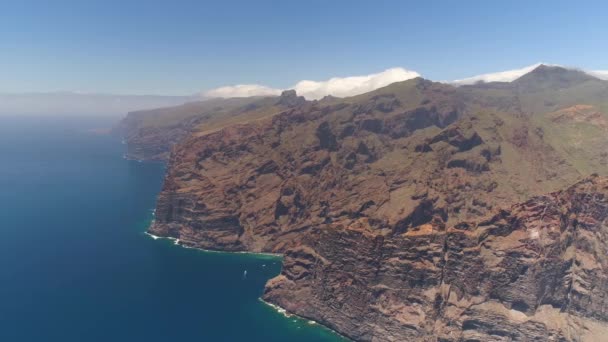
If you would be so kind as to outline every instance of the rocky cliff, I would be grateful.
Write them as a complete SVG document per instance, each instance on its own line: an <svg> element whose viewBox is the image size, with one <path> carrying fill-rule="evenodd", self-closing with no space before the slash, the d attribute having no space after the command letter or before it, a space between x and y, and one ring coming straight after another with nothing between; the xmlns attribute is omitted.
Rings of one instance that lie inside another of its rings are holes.
<svg viewBox="0 0 608 342"><path fill-rule="evenodd" d="M608 260L606 256L608 249L608 178L591 177L564 191L536 197L498 213L485 220L449 224L429 223L410 229L384 234L364 224L345 226L329 225L312 229L294 246L286 251L282 274L268 282L263 298L299 315L320 321L356 340L367 341L602 341L608 332Z"/></svg>
<svg viewBox="0 0 608 342"><path fill-rule="evenodd" d="M182 244L199 248L234 251L276 252L285 254L283 274L269 282L263 298L294 313L316 320L354 339L365 341L427 341L592 340L604 332L607 309L603 298L606 287L605 251L606 179L592 177L563 192L556 192L594 172L608 176L608 159L604 147L608 142L606 119L606 83L593 78L544 67L511 84L487 84L458 88L417 78L355 97L307 102L288 92L254 120L231 121L210 126L200 125L173 148L151 231L155 235L177 237Z"/></svg>
<svg viewBox="0 0 608 342"><path fill-rule="evenodd" d="M285 92L279 97L256 97L223 99L219 98L190 102L178 106L131 112L114 128L115 133L123 137L127 145L126 157L138 160L147 160L166 161L169 157L172 147L194 132L214 130L235 123L241 123L259 119L305 102L304 98L296 96L295 92Z"/></svg>

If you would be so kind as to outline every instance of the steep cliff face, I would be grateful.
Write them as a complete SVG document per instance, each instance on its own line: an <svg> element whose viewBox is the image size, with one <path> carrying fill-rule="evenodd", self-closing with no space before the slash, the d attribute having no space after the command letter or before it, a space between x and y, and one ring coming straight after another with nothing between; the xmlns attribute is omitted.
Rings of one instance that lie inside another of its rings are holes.
<svg viewBox="0 0 608 342"><path fill-rule="evenodd" d="M169 157L172 147L194 132L200 131L202 125L204 130L213 130L237 122L241 123L271 115L290 107L306 101L302 97L298 97L294 94L287 93L280 97L254 97L244 98L214 99L186 103L179 106L132 112L127 115L114 130L124 138L127 144L127 157L133 159L166 161Z"/></svg>
<svg viewBox="0 0 608 342"><path fill-rule="evenodd" d="M168 174L158 203L156 222L151 229L154 233L178 237L184 244L211 249L281 251L301 232L324 223L339 223L347 225L365 218L372 229L404 231L410 227L434 221L451 222L487 215L497 206L506 205L571 184L580 176L579 172L547 143L529 118L517 114L494 112L473 112L459 98L455 88L418 79L349 100L307 103L266 119L243 125L235 125L209 133L195 134L180 144L170 159Z"/></svg>
<svg viewBox="0 0 608 342"><path fill-rule="evenodd" d="M178 237L185 243L204 248L237 250L280 251L297 235L313 226L327 221L356 219L367 211L376 212L389 201L390 185L386 181L405 182L408 170L416 168L405 149L415 151L417 144L408 140L416 131L427 129L432 133L450 125L461 115L461 104L448 97L451 87L419 80L402 84L401 95L412 99L405 104L396 95L373 94L352 103L338 101L307 103L267 119L244 125L236 125L208 134L195 135L184 141L171 157L169 170L157 207L157 219L151 230L156 233ZM396 209L387 205L383 219L397 220ZM432 202L428 195L421 193L415 202ZM407 191L415 191L416 184L409 182ZM403 166L393 171L395 161ZM476 143L477 137L462 137L471 140ZM436 99L426 102L431 95ZM400 146L395 141L404 141Z"/></svg>
<svg viewBox="0 0 608 342"><path fill-rule="evenodd" d="M373 341L601 341L608 332L608 260L605 255L608 250L608 178L591 177L564 191L537 197L498 213L487 220L458 223L454 225L426 224L401 232L381 233L363 224L344 227L329 225L313 229L286 253L282 274L268 282L264 299L302 316L320 321L356 340Z"/></svg>
<svg viewBox="0 0 608 342"><path fill-rule="evenodd" d="M114 129L115 134L122 136L127 146L126 158L139 160L166 160L168 157L173 145L188 135L197 124L207 107L206 101L198 101L171 107L130 112Z"/></svg>
<svg viewBox="0 0 608 342"><path fill-rule="evenodd" d="M459 88L419 79L398 83L357 97L306 102L289 92L272 104L270 114L235 124L201 125L175 146L170 158L167 176L157 204L156 219L150 230L155 235L177 237L182 244L205 249L236 251L276 252L285 254L283 274L269 282L264 298L300 315L317 320L354 339L366 341L431 341L588 340L605 333L607 308L604 304L606 268L601 257L605 251L606 179L593 177L565 191L542 195L565 188L593 172L608 176L608 161L602 147L608 145L602 89L596 90L596 79L546 75L547 70L539 70L539 87L528 77L523 88L542 93L535 100L553 99L556 92L565 96L558 103L547 100L542 106L531 106L529 94L521 94L521 87L496 84ZM552 87L543 84L554 78L560 81ZM595 92L578 94L591 85Z"/></svg>

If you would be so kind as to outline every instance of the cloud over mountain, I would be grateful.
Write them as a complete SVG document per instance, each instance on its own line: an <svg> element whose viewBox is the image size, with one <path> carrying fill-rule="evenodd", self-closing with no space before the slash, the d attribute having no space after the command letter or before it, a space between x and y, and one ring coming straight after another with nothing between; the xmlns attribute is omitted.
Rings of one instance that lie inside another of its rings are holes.
<svg viewBox="0 0 608 342"><path fill-rule="evenodd" d="M325 96L330 95L338 97L345 97L357 95L371 91L388 85L392 83L415 78L421 76L417 72L411 71L401 68L391 68L379 73L371 74L362 76L342 77L344 78L337 77L321 82L306 80L298 82L293 88L299 94L309 99L319 99Z"/></svg>
<svg viewBox="0 0 608 342"><path fill-rule="evenodd" d="M422 76L419 73L402 68L396 67L377 73L359 76L341 77L336 77L323 81L303 80L286 89L293 89L300 95L309 100L320 99L328 95L339 97L347 97L361 94L398 82ZM240 84L231 86L226 86L210 90L202 95L207 98L223 98L279 95L284 90L257 84ZM480 82L511 82L543 65L552 66L560 66L556 64L537 63L522 68L492 73L488 73L449 82L444 82L457 86L474 84ZM608 80L608 70L585 71L585 72L600 79Z"/></svg>
<svg viewBox="0 0 608 342"><path fill-rule="evenodd" d="M345 97L359 95L393 83L419 77L419 73L401 68L391 68L379 73L360 76L342 77L335 77L325 81L319 81L303 80L298 82L288 89L295 89L298 94L310 100L319 99L325 96L330 95L338 97ZM233 97L263 96L276 95L280 94L281 90L261 85L250 84L248 85L242 85L228 86L214 89L204 93L204 97L220 97L224 98Z"/></svg>
<svg viewBox="0 0 608 342"><path fill-rule="evenodd" d="M499 72L483 74L471 77L452 81L448 83L456 85L467 85L474 84L480 82L510 82L532 71L544 63L538 63L522 68Z"/></svg>
<svg viewBox="0 0 608 342"><path fill-rule="evenodd" d="M603 80L608 80L608 70L597 70L593 71L588 71L587 73Z"/></svg>
<svg viewBox="0 0 608 342"><path fill-rule="evenodd" d="M204 96L210 98L223 98L240 97L263 96L267 96L280 95L281 91L280 89L271 88L266 86L254 84L239 84L241 85L226 86L210 90L205 93L204 92Z"/></svg>
<svg viewBox="0 0 608 342"><path fill-rule="evenodd" d="M458 86L463 85L469 85L481 82L509 82L513 81L537 68L541 65L552 66L561 66L556 64L537 63L523 68L510 70L499 72L483 74L467 78L452 81L448 83ZM608 70L597 70L591 71L577 68L567 67L567 69L580 70L590 75L604 80L608 80Z"/></svg>

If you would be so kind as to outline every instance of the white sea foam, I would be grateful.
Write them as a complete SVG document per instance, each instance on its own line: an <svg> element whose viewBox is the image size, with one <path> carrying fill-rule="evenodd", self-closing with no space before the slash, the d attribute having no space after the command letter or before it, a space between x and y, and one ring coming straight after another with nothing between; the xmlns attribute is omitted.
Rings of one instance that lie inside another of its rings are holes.
<svg viewBox="0 0 608 342"><path fill-rule="evenodd" d="M294 317L301 320L306 322L309 325L320 325L332 331L337 334L339 334L338 333L327 327L315 321L307 319L297 315L289 313L283 308L277 305L267 302L260 298L259 300L263 303L269 306L285 317L288 318ZM297 322L296 318L295 320L294 318L293 322Z"/></svg>
<svg viewBox="0 0 608 342"><path fill-rule="evenodd" d="M271 307L278 312L284 316L288 318L292 317L293 315L289 313L283 308L277 305L267 302L260 298L260 301L265 304Z"/></svg>
<svg viewBox="0 0 608 342"><path fill-rule="evenodd" d="M148 232L143 233L151 237L155 240L160 239L165 239L173 241L175 245L179 245L180 244L180 240L176 238L172 237L163 237L154 235ZM188 248L190 248L187 246L182 246Z"/></svg>
<svg viewBox="0 0 608 342"><path fill-rule="evenodd" d="M232 252L228 251L223 251L209 250L187 245L185 244L181 244L179 238L157 236L152 234L148 232L143 232L147 235L151 237L155 240L160 239L167 239L173 241L175 245L179 245L180 247L199 250L199 251L207 253L231 254L245 254L253 256L274 257L282 257L282 254L274 253L262 253L242 251L236 251ZM275 264L277 263L272 263Z"/></svg>
<svg viewBox="0 0 608 342"><path fill-rule="evenodd" d="M149 236L155 240L163 238L152 234L148 232L143 233Z"/></svg>

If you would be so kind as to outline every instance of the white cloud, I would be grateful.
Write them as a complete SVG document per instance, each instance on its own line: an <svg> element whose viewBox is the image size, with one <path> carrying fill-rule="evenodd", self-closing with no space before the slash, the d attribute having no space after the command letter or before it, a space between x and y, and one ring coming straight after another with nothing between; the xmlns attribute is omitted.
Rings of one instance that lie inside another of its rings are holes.
<svg viewBox="0 0 608 342"><path fill-rule="evenodd" d="M301 81L292 87L298 94L303 96L308 99L319 99L325 96L330 95L338 97L345 97L358 95L383 87L396 82L412 79L421 76L417 72L406 70L402 68L391 68L379 73L362 76L356 76L340 78L338 77L321 82L305 80Z"/></svg>
<svg viewBox="0 0 608 342"><path fill-rule="evenodd" d="M266 86L254 84L239 84L241 85L227 86L213 89L204 93L204 97L211 98L222 98L241 97L264 96L271 96L280 95L281 91L280 89L271 88Z"/></svg>
<svg viewBox="0 0 608 342"><path fill-rule="evenodd" d="M295 89L298 95L303 96L309 100L319 99L325 96L330 95L338 97L345 97L359 95L388 85L392 83L420 77L419 73L401 68L391 68L379 73L372 74L361 76L341 77L337 77L324 81L317 81L303 80L298 82L293 86L287 89ZM281 93L280 89L273 88L261 85L249 84L251 85L242 85L228 86L214 89L204 93L204 97L221 97L225 98L230 97L265 96L277 95Z"/></svg>
<svg viewBox="0 0 608 342"><path fill-rule="evenodd" d="M388 85L396 82L408 80L413 78L420 77L419 73L398 67L389 69L379 73L360 76L342 77L337 77L324 81L303 80L286 89L295 89L298 95L304 96L308 100L320 99L328 95L339 97L347 97L362 94ZM280 94L282 90L258 84L242 84L213 89L203 94L206 98L219 97L223 98L236 97L265 96L275 96ZM543 64L549 66L561 66L556 64L537 63L526 67L506 71L484 74L444 83L449 83L457 86L474 84L478 82L511 82L532 71ZM584 71L589 74L608 81L608 70L597 70L595 71Z"/></svg>
<svg viewBox="0 0 608 342"><path fill-rule="evenodd" d="M478 82L511 82L532 71L541 65L553 66L558 67L562 67L573 70L579 70L593 76L604 80L608 80L608 70L600 70L590 71L572 67L566 67L556 64L537 63L520 69L517 69L500 72L484 74L459 80L447 82L457 86L474 84Z"/></svg>
<svg viewBox="0 0 608 342"><path fill-rule="evenodd" d="M603 80L608 80L608 70L597 70L593 71L588 71L587 73Z"/></svg>
<svg viewBox="0 0 608 342"><path fill-rule="evenodd" d="M471 77L450 82L448 82L452 84L457 86L474 84L480 82L509 82L513 81L522 76L532 71L544 63L538 63L523 68L493 73L484 74Z"/></svg>

